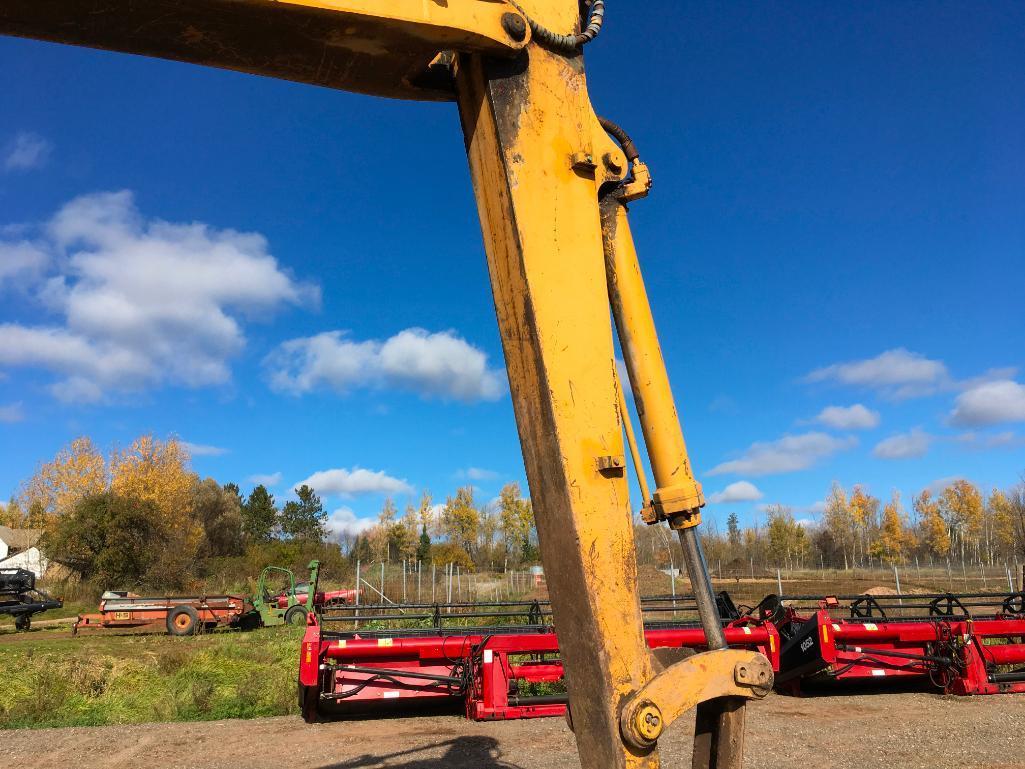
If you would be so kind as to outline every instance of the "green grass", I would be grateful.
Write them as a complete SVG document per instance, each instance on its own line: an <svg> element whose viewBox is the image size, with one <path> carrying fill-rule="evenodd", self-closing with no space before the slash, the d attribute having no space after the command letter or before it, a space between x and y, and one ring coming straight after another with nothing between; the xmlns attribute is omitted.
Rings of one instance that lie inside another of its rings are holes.
<svg viewBox="0 0 1025 769"><path fill-rule="evenodd" d="M4 671L4 684L0 689L0 728L33 728L262 717L297 713L296 688L299 643L303 630L285 627L245 633L223 632L197 637L137 636L97 635L87 638L45 638L49 633L40 633L38 642L0 645L0 670Z"/></svg>

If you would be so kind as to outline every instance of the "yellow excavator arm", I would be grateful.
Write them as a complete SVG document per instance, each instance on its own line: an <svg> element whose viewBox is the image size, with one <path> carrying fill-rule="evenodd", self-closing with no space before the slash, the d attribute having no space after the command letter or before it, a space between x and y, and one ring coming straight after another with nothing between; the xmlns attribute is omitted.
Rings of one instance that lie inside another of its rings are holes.
<svg viewBox="0 0 1025 769"><path fill-rule="evenodd" d="M698 706L693 766L730 768L742 765L744 702L767 693L773 676L766 660L756 653L727 650L696 528L704 501L690 465L628 224L627 205L647 194L651 177L629 138L616 124L598 119L589 99L581 50L600 30L605 0L582 7L577 0L4 0L0 5L0 33L171 59L375 95L416 100L453 100L458 104L481 225L516 419L569 690L570 715L583 767L658 767L657 738L678 715ZM625 454L629 446L645 498L642 518L678 531L710 651L659 671L644 641ZM650 496L617 374L610 306L654 479Z"/></svg>

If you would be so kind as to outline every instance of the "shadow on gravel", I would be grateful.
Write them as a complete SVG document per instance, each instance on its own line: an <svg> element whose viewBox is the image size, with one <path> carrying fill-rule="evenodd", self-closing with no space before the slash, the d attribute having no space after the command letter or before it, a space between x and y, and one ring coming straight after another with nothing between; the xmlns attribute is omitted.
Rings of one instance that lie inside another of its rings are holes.
<svg viewBox="0 0 1025 769"><path fill-rule="evenodd" d="M501 759L498 740L490 737L474 736L465 736L439 743L383 755L372 755L368 754L345 761L324 766L319 769L356 769L380 767L387 767L397 769L523 769L519 765L507 762ZM445 748L445 753L437 757L417 757L417 754Z"/></svg>

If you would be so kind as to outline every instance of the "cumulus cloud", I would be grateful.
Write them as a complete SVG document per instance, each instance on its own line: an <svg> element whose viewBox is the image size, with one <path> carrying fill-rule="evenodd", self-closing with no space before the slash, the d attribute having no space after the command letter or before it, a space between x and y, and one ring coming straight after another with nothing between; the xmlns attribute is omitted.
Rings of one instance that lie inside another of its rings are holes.
<svg viewBox="0 0 1025 769"><path fill-rule="evenodd" d="M927 395L950 383L950 375L943 361L930 359L904 348L897 348L880 353L877 357L830 365L811 372L804 379L808 382L829 382L872 389L888 397L900 399Z"/></svg>
<svg viewBox="0 0 1025 769"><path fill-rule="evenodd" d="M761 499L764 495L755 485L747 481L738 481L726 486L723 490L712 494L709 498L709 502L716 503L746 502Z"/></svg>
<svg viewBox="0 0 1025 769"><path fill-rule="evenodd" d="M846 430L873 429L880 424L880 417L879 413L870 409L859 403L847 407L839 406L827 406L816 416L815 421L835 429Z"/></svg>
<svg viewBox="0 0 1025 769"><path fill-rule="evenodd" d="M4 168L8 171L32 170L44 166L49 158L52 150L51 143L39 135L29 132L21 132L6 146L3 158Z"/></svg>
<svg viewBox="0 0 1025 769"><path fill-rule="evenodd" d="M255 474L248 477L247 481L252 484L257 485L263 485L267 487L277 486L281 481L284 475L280 472L274 472L276 473L264 474Z"/></svg>
<svg viewBox="0 0 1025 769"><path fill-rule="evenodd" d="M879 442L873 449L873 455L878 458L891 460L917 458L925 455L933 441L934 437L917 427L908 432L894 435Z"/></svg>
<svg viewBox="0 0 1025 769"><path fill-rule="evenodd" d="M131 392L168 383L194 387L225 384L231 377L229 362L246 344L240 318L258 314L263 316L283 305L320 301L317 289L297 282L279 267L261 234L216 229L201 223L178 224L142 218L129 191L85 195L69 202L49 221L35 247L44 251L52 270L37 287L36 297L47 309L63 318L60 324L36 326L8 323L0 325L0 365L37 367L51 371L59 377L50 390L65 401L97 401L112 392ZM19 245L0 242L0 247L15 248Z"/></svg>
<svg viewBox="0 0 1025 769"><path fill-rule="evenodd" d="M193 456L220 456L228 453L229 449L212 445L200 444L183 441L182 444L189 452Z"/></svg>
<svg viewBox="0 0 1025 769"><path fill-rule="evenodd" d="M316 472L304 480L293 485L297 487L307 485L314 489L319 495L351 497L369 494L411 494L415 490L406 481L389 475L383 471L374 471L356 467L350 470L342 468L325 470Z"/></svg>
<svg viewBox="0 0 1025 769"><path fill-rule="evenodd" d="M1025 386L1015 381L1007 379L998 379L991 381L985 381L972 386L957 397L954 408L950 415L950 424L962 427L976 427L1011 422L1025 422Z"/></svg>
<svg viewBox="0 0 1025 769"><path fill-rule="evenodd" d="M18 402L0 406L0 422L7 423L12 423L22 421L25 417L23 406L21 402Z"/></svg>
<svg viewBox="0 0 1025 769"><path fill-rule="evenodd" d="M820 432L810 432L796 435L786 435L775 441L754 443L737 459L721 463L710 470L707 475L736 474L759 476L792 472L807 469L819 461L840 451L850 448L857 444L857 439L852 436L839 438Z"/></svg>
<svg viewBox="0 0 1025 769"><path fill-rule="evenodd" d="M469 401L498 399L505 392L502 371L489 368L487 355L450 331L431 333L421 328L408 328L383 341L375 340L358 341L351 339L343 331L329 331L310 337L294 339L284 343L265 360L272 389L298 395L324 387L342 393L363 387L400 389L415 392L424 397L435 397Z"/></svg>
<svg viewBox="0 0 1025 769"><path fill-rule="evenodd" d="M374 526L377 520L371 518L359 518L354 511L347 507L340 507L330 513L325 525L327 530L336 536L360 534Z"/></svg>

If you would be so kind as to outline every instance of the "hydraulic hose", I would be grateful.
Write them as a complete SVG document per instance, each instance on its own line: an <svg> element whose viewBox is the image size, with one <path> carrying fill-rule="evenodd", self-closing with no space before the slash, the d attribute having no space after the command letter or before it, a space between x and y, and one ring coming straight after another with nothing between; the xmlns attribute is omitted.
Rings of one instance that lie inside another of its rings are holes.
<svg viewBox="0 0 1025 769"><path fill-rule="evenodd" d="M526 18L532 32L533 39L550 48L564 53L571 54L577 53L581 47L597 37L603 25L605 0L593 0L588 16L586 28L579 34L571 35L563 35L550 30L534 20L513 0L508 0Z"/></svg>

